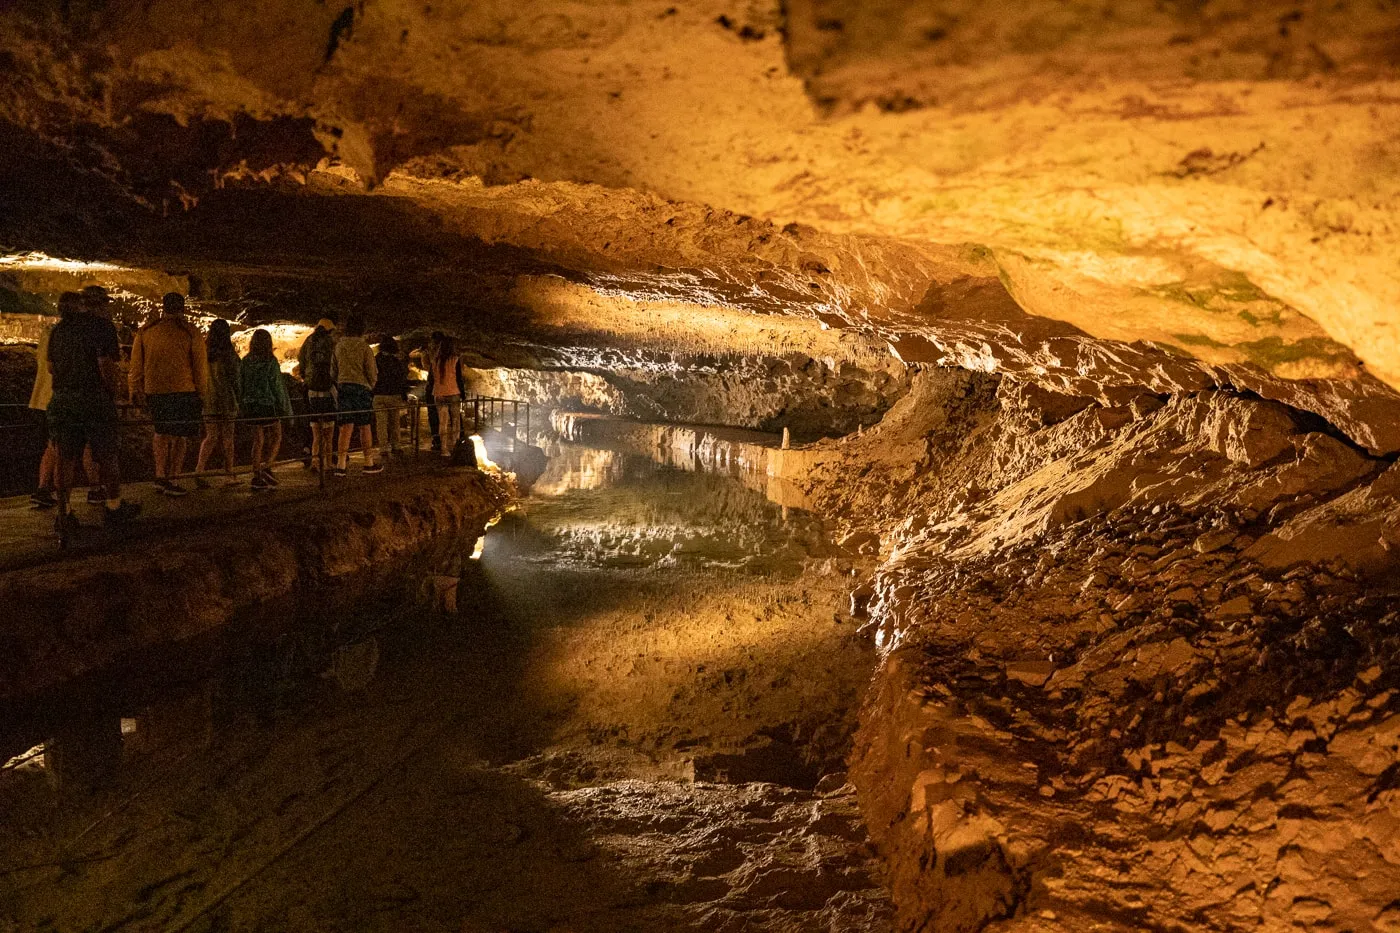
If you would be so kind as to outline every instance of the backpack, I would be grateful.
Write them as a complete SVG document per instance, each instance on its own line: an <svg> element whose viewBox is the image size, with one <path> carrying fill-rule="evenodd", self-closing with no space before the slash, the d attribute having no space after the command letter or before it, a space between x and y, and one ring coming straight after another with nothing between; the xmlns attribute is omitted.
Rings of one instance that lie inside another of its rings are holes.
<svg viewBox="0 0 1400 933"><path fill-rule="evenodd" d="M334 385L333 373L334 341L329 332L318 327L307 340L303 377L307 389L311 391L324 392L331 391Z"/></svg>

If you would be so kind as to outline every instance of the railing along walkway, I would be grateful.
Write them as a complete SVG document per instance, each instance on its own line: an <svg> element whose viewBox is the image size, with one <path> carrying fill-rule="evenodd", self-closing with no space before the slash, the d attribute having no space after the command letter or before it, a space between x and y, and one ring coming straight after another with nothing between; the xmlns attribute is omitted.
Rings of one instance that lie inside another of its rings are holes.
<svg viewBox="0 0 1400 933"><path fill-rule="evenodd" d="M401 457L384 459L384 473L367 475L361 472L365 459L359 447L352 447L349 476L340 479L331 475L329 453L323 470L308 467L299 437L294 443L287 439L287 424L334 420L331 414L297 414L285 419L282 451L295 450L295 456L282 456L272 468L279 485L269 490L251 489L251 465L244 463L234 469L239 485L226 486L227 475L220 469L203 473L183 472L177 478L190 492L184 497L169 497L159 492L148 475L133 479L123 475L122 498L142 504L142 513L132 524L117 531L103 528L101 506L86 504L87 485L74 488L71 508L81 524L64 551L54 530L55 509L33 509L28 494L0 499L0 572L43 563L60 556L100 552L121 542L177 532L194 520L217 521L257 511L273 513L289 505L399 477L432 474L451 461L430 448L425 402L410 402L392 411L409 413ZM516 400L487 397L469 397L462 400L464 434L500 429L512 447L521 435L528 439L529 404ZM119 430L149 429L153 423L147 418L125 418L119 424ZM34 425L0 425L0 444L6 444L5 428L37 430ZM201 474L212 488L197 491L191 481ZM189 439L191 448L197 448L202 437ZM251 419L234 419L240 428ZM192 449L187 464L196 459Z"/></svg>

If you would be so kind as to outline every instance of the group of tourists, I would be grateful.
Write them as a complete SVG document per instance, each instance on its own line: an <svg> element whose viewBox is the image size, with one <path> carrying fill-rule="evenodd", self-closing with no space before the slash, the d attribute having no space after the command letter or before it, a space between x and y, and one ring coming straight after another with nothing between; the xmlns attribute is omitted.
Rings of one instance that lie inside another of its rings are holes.
<svg viewBox="0 0 1400 933"><path fill-rule="evenodd" d="M153 427L152 450L157 491L174 498L189 493L177 478L183 471L192 439L200 437L194 483L207 490L211 465L221 461L225 486L242 484L235 472L235 421L252 425L252 490L267 490L279 485L272 468L283 442L283 421L294 416L289 382L305 395L311 435L303 463L314 470L327 460L335 477L348 476L351 445L357 434L367 475L383 472L385 459L405 452L400 418L411 388L408 367L393 336L382 337L375 350L366 339L364 317L349 314L342 331L333 317L322 318L297 350L297 378L283 374L269 330L255 329L243 357L236 350L229 321L215 319L204 334L187 316L183 295L165 294L159 316L138 331L131 346L127 383L131 403L147 410ZM81 464L94 486L87 501L102 505L106 524L126 523L140 512L139 504L122 501L118 463L119 338L105 290L95 286L59 296L60 321L40 339L38 371L29 407L46 412L49 441L40 465L39 488L30 499L37 508L58 508L56 527L62 535L77 524L68 502ZM453 444L440 442L439 424L454 441L461 434L462 365L452 338L436 331L423 358L428 372L429 419L435 448L451 457Z"/></svg>

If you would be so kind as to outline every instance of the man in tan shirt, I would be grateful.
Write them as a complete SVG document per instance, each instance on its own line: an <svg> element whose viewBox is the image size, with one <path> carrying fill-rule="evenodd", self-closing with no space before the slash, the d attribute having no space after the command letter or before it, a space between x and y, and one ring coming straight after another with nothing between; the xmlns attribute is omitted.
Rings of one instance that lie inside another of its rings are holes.
<svg viewBox="0 0 1400 933"><path fill-rule="evenodd" d="M163 315L137 332L131 355L129 385L133 403L146 406L155 424L153 449L156 471L156 485L163 494L182 497L188 491L172 479L183 469L190 438L199 435L202 419L202 396L208 380L206 348L202 334L185 316L185 302L182 295L172 292L163 297Z"/></svg>

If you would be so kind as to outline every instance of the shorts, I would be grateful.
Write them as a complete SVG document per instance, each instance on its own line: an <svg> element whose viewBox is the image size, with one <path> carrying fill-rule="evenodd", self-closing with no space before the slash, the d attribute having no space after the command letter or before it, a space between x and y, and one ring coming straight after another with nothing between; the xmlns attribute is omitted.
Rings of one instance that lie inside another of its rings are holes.
<svg viewBox="0 0 1400 933"><path fill-rule="evenodd" d="M84 446L90 446L96 459L116 454L118 442L118 420L116 407L112 399L105 395L69 394L56 393L50 403L47 418L50 437L58 448L61 457L71 460L81 457Z"/></svg>
<svg viewBox="0 0 1400 933"><path fill-rule="evenodd" d="M280 421L280 416L275 406L268 404L255 404L249 403L244 406L244 415L247 422L255 427L267 427Z"/></svg>
<svg viewBox="0 0 1400 933"><path fill-rule="evenodd" d="M371 388L360 384L342 383L339 387L338 423L344 425L367 426L373 423L373 393Z"/></svg>
<svg viewBox="0 0 1400 933"><path fill-rule="evenodd" d="M182 437L196 437L200 432L202 421L202 400L199 393L192 392L154 394L147 397L147 407L155 424L155 433L163 436Z"/></svg>
<svg viewBox="0 0 1400 933"><path fill-rule="evenodd" d="M307 411L311 416L324 415L333 415L337 412L336 399L332 393L308 393L307 404ZM325 423L330 418L314 417L309 420L314 422Z"/></svg>

